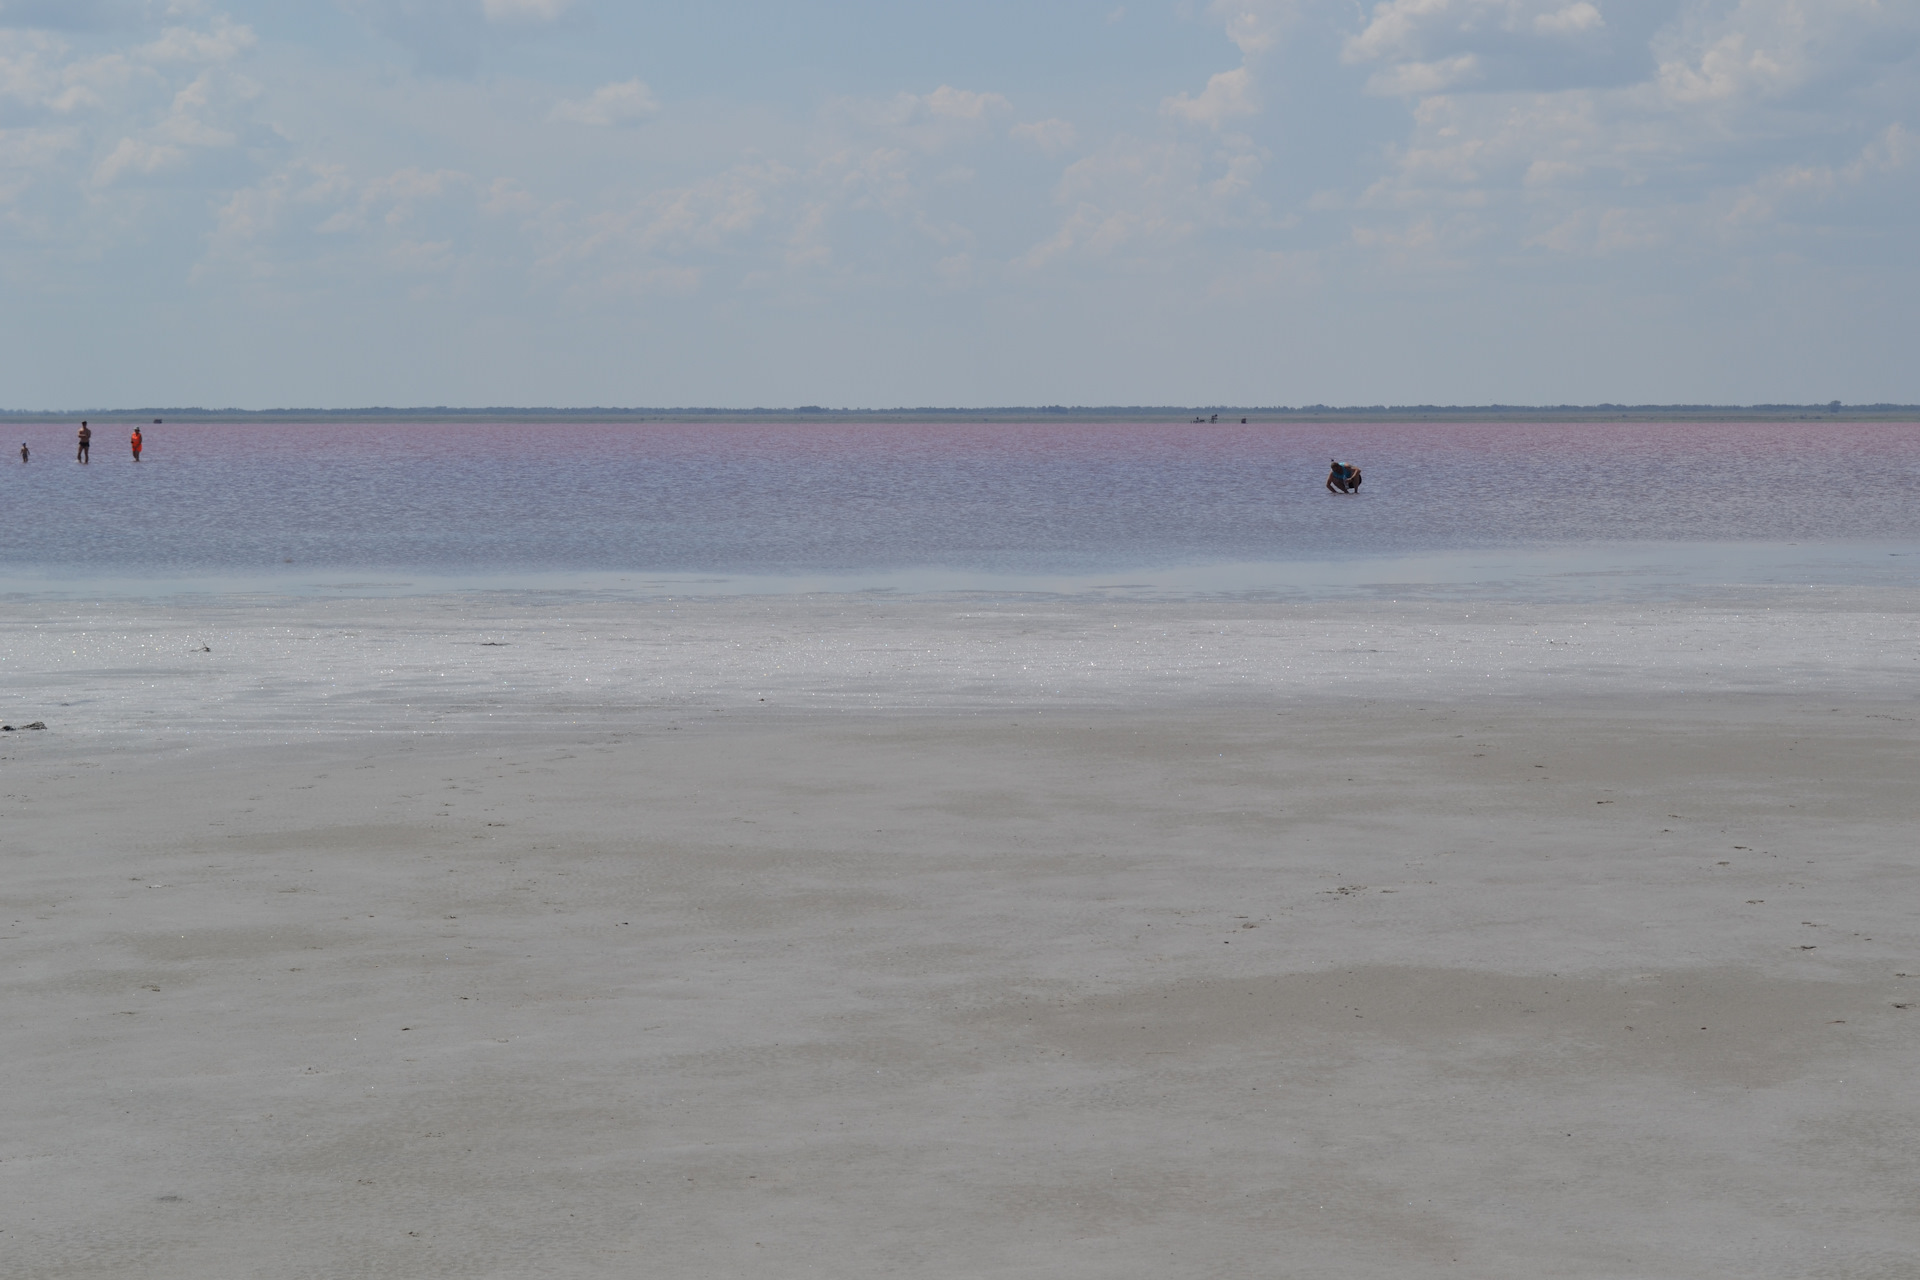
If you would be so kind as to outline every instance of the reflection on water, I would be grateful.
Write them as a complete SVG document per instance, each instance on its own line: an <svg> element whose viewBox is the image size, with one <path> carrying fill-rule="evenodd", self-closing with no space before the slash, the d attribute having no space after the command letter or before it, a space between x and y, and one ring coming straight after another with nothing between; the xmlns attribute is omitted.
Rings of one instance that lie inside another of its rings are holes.
<svg viewBox="0 0 1920 1280"><path fill-rule="evenodd" d="M1398 571L1411 583L1621 572L1682 580L1720 564L1742 581L1796 581L1795 563L1906 581L1899 553L1920 543L1920 428L1912 424L1813 422L1716 423L1050 424L341 424L152 426L138 466L106 444L117 428L98 430L92 467L69 462L66 427L15 428L35 446L35 463L0 468L8 588L164 583L216 578L265 590L395 591L514 580L625 590L743 591L808 584L912 589L1313 590L1355 587L1353 557L1369 562L1361 577L1386 590ZM1320 488L1330 455L1365 468L1365 494L1332 498ZM1790 543L1856 544L1842 555L1783 546ZM1549 548L1562 566L1510 555Z"/></svg>

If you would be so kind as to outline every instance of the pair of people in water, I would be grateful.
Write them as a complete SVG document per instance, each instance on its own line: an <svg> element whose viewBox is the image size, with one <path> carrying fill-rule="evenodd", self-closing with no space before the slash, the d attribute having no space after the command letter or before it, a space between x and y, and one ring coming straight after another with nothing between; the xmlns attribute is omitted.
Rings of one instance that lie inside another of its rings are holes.
<svg viewBox="0 0 1920 1280"><path fill-rule="evenodd" d="M76 461L82 464L90 463L90 446L92 435L88 422L83 421L78 432ZM130 440L132 458L136 463L140 461L144 441L141 430L137 427L133 430ZM29 460L30 451L24 442L21 447L21 458L24 463Z"/></svg>
<svg viewBox="0 0 1920 1280"><path fill-rule="evenodd" d="M1358 468L1332 460L1330 472L1325 484L1326 491L1347 494L1358 494L1363 475Z"/></svg>

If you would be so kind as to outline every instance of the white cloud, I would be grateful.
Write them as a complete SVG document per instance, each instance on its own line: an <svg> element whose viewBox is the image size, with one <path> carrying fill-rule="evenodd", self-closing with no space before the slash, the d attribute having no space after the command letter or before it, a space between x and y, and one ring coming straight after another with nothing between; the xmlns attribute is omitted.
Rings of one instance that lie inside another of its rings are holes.
<svg viewBox="0 0 1920 1280"><path fill-rule="evenodd" d="M233 154L249 121L258 86L233 67L256 43L251 29L218 12L194 20L182 9L162 15L130 9L113 16L81 10L57 30L0 27L0 98L10 118L0 132L0 200L8 205L17 229L32 224L35 234L53 238L119 234L138 223L139 203L98 201L99 188L143 178L189 174L202 156ZM189 199L208 200L189 177L180 180ZM68 16L68 11L47 10L39 17Z"/></svg>
<svg viewBox="0 0 1920 1280"><path fill-rule="evenodd" d="M485 212L495 216L517 215L524 217L538 213L542 207L539 199L519 180L508 178L496 178L485 188L480 207Z"/></svg>
<svg viewBox="0 0 1920 1280"><path fill-rule="evenodd" d="M443 169L427 171L414 165L363 184L353 191L354 198L317 226L319 233L330 234L363 231L377 226L398 227L414 220L423 207L457 194L464 199L469 198L476 185L471 175L460 171Z"/></svg>
<svg viewBox="0 0 1920 1280"><path fill-rule="evenodd" d="M1375 6L1372 18L1361 32L1347 41L1343 50L1343 58L1349 62L1371 61L1401 53L1413 53L1418 47L1417 37L1423 25L1432 20L1450 15L1454 9L1453 0L1385 0Z"/></svg>
<svg viewBox="0 0 1920 1280"><path fill-rule="evenodd" d="M1056 155L1074 145L1078 139L1078 129L1070 122L1056 117L1043 120L1016 124L1010 130L1010 136L1033 145L1048 155Z"/></svg>
<svg viewBox="0 0 1920 1280"><path fill-rule="evenodd" d="M215 82L211 73L204 73L176 93L167 117L155 126L155 132L173 142L200 148L218 148L232 146L238 140L235 133L221 117L215 103ZM238 91L239 96L249 96L253 87L250 83L233 84L229 82L225 87Z"/></svg>
<svg viewBox="0 0 1920 1280"><path fill-rule="evenodd" d="M1504 88L1500 74L1526 43L1581 41L1606 27L1601 14L1580 4L1482 0L1393 0L1375 6L1365 27L1345 44L1342 61L1380 63L1367 82L1368 91L1414 97L1408 137L1387 152L1387 169L1346 208L1397 210L1403 221L1365 224L1354 245L1404 267L1490 252L1490 246L1574 255L1699 252L1726 238L1796 234L1793 218L1862 198L1882 172L1877 157L1900 156L1903 135L1887 116L1917 103L1908 83L1920 37L1920 6L1902 9L1865 0L1703 0L1680 9L1676 19L1641 36L1652 66L1637 79L1540 91ZM1852 136L1856 155L1778 163L1781 155L1831 156L1836 139Z"/></svg>
<svg viewBox="0 0 1920 1280"><path fill-rule="evenodd" d="M745 164L686 185L655 192L631 203L592 213L556 231L541 258L541 270L551 276L593 275L610 272L622 279L659 283L661 270L689 270L685 257L718 251L748 236L775 217L785 193L796 185L799 175L787 166L771 163ZM699 277L675 276L683 286Z"/></svg>
<svg viewBox="0 0 1920 1280"><path fill-rule="evenodd" d="M846 98L829 103L826 113L827 129L853 136L865 137L888 136L897 144L930 153L979 142L992 136L991 122L1012 112L1012 102L1001 93L964 90L945 84L926 94L900 93L890 99Z"/></svg>
<svg viewBox="0 0 1920 1280"><path fill-rule="evenodd" d="M1222 24L1225 34L1242 52L1242 65L1213 75L1198 96L1182 93L1164 98L1159 107L1164 116L1217 129L1227 120L1258 115L1261 105L1255 66L1278 44L1282 28L1298 16L1301 0L1214 0L1206 12Z"/></svg>
<svg viewBox="0 0 1920 1280"><path fill-rule="evenodd" d="M58 72L52 64L66 52L65 46L51 37L40 33L0 30L0 95L20 102L37 103L45 101L58 87Z"/></svg>
<svg viewBox="0 0 1920 1280"><path fill-rule="evenodd" d="M231 248L243 242L261 241L279 230L289 210L306 207L337 206L353 198L357 191L343 166L302 162L274 174L256 185L234 191L216 213L215 245Z"/></svg>
<svg viewBox="0 0 1920 1280"><path fill-rule="evenodd" d="M1267 209L1251 193L1252 182L1263 166L1263 156L1242 146L1210 157L1201 149L1185 142L1144 140L1122 136L1067 167L1056 189L1055 201L1069 210L1053 234L1028 250L1019 261L1028 268L1038 268L1067 257L1093 259L1123 256L1163 255L1204 230L1218 227L1259 225L1266 221Z"/></svg>
<svg viewBox="0 0 1920 1280"><path fill-rule="evenodd" d="M157 40L137 50L137 56L156 62L183 62L204 63L229 61L252 47L257 41L251 27L234 23L224 15L219 15L207 30L178 26L167 28Z"/></svg>
<svg viewBox="0 0 1920 1280"><path fill-rule="evenodd" d="M1277 46L1283 28L1295 19L1301 6L1300 0L1214 0L1208 11L1213 18L1223 23L1227 36L1247 57L1263 54Z"/></svg>
<svg viewBox="0 0 1920 1280"><path fill-rule="evenodd" d="M301 160L233 193L218 209L208 251L195 268L195 277L205 281L237 270L244 279L358 279L364 288L370 280L410 279L407 290L419 289L424 278L442 278L442 288L457 268L476 260L476 239L488 213L525 212L498 183L485 185L462 171L409 166L371 178L355 177L346 166Z"/></svg>
<svg viewBox="0 0 1920 1280"><path fill-rule="evenodd" d="M604 85L584 100L563 101L555 105L549 115L549 120L604 127L635 121L658 111L658 103L648 86L637 79Z"/></svg>
<svg viewBox="0 0 1920 1280"><path fill-rule="evenodd" d="M990 113L1003 112L1012 109L1009 100L998 93L981 93L957 89L947 85L943 85L919 100L931 115L943 119L974 121L984 120Z"/></svg>
<svg viewBox="0 0 1920 1280"><path fill-rule="evenodd" d="M1251 70L1244 66L1213 75L1204 90L1195 98L1183 93L1163 100L1161 106L1162 113L1188 122L1217 127L1226 119L1257 114L1259 107Z"/></svg>
<svg viewBox="0 0 1920 1280"><path fill-rule="evenodd" d="M1557 11L1535 15L1532 20L1533 30L1544 34L1555 35L1585 32L1605 27L1604 17L1592 3L1582 0Z"/></svg>
<svg viewBox="0 0 1920 1280"><path fill-rule="evenodd" d="M1097 258L1109 256L1122 247L1149 240L1169 244L1186 238L1193 229L1191 222L1156 211L1126 210L1104 210L1096 206L1086 205L1075 209L1049 239L1033 247L1021 260L1021 265L1037 269L1073 253Z"/></svg>
<svg viewBox="0 0 1920 1280"><path fill-rule="evenodd" d="M1344 44L1343 60L1349 63L1377 61L1429 61L1448 52L1445 46L1535 36L1564 39L1602 30L1607 24L1598 6L1586 0L1410 0L1385 0L1375 5L1366 26Z"/></svg>
<svg viewBox="0 0 1920 1280"><path fill-rule="evenodd" d="M518 244L529 286L582 296L631 298L698 293L723 280L735 288L762 289L842 276L871 280L880 260L918 277L927 289L950 290L983 270L974 229L959 212L977 197L978 165L953 162L950 149L962 145L1008 148L1014 143L1001 119L1013 109L1004 95L943 85L927 93L829 103L815 121L805 152L735 164L664 187L623 192L612 183L573 200L550 185L417 165L368 181L302 164L225 201L212 269L236 268L256 279L298 269L376 270L375 263L456 279L480 259L480 244ZM616 85L555 110L555 118L601 124L651 99ZM1060 143L1073 133L1066 121L1042 122L1030 135L1035 145ZM440 81L448 94L471 92Z"/></svg>
<svg viewBox="0 0 1920 1280"><path fill-rule="evenodd" d="M149 176L183 166L196 154L234 148L240 140L235 119L241 106L258 95L259 87L249 79L216 69L207 69L173 93L165 113L136 135L124 136L95 169L92 180L103 187L129 175ZM206 56L220 60L230 55L216 52Z"/></svg>
<svg viewBox="0 0 1920 1280"><path fill-rule="evenodd" d="M1920 141L1911 131L1896 123L1886 128L1843 165L1788 165L1777 169L1728 194L1722 222L1728 229L1771 226L1780 215L1781 207L1797 200L1819 202L1836 198L1875 179L1885 177L1905 168L1920 150Z"/></svg>
<svg viewBox="0 0 1920 1280"><path fill-rule="evenodd" d="M1524 241L1523 247L1544 249L1563 255L1603 256L1654 249L1670 243L1674 230L1657 211L1627 207L1600 207L1579 210L1559 221L1545 231Z"/></svg>
<svg viewBox="0 0 1920 1280"><path fill-rule="evenodd" d="M550 22L560 18L572 5L572 0L483 0L482 7L485 17L492 22L513 22L517 21Z"/></svg>
<svg viewBox="0 0 1920 1280"><path fill-rule="evenodd" d="M118 52L96 55L79 55L68 43L45 33L0 29L0 99L11 99L18 104L66 114L106 107L110 98L123 95L137 79L153 89L164 82L154 70Z"/></svg>
<svg viewBox="0 0 1920 1280"><path fill-rule="evenodd" d="M1480 79L1482 75L1481 62L1477 55L1469 53L1430 62L1406 62L1378 72L1368 78L1367 92L1381 96L1400 96L1433 94Z"/></svg>
<svg viewBox="0 0 1920 1280"><path fill-rule="evenodd" d="M1720 0L1691 6L1655 36L1651 47L1659 66L1658 81L1669 97L1678 102L1703 102L1772 96L1797 89L1847 68L1857 75L1904 53L1910 58L1920 34L1920 6L1883 0Z"/></svg>
<svg viewBox="0 0 1920 1280"><path fill-rule="evenodd" d="M118 145L95 169L94 181L105 187L126 174L151 175L182 163L188 154L184 148L170 144L153 142L129 137L121 139Z"/></svg>
<svg viewBox="0 0 1920 1280"><path fill-rule="evenodd" d="M1725 34L1708 47L1663 61L1659 67L1659 83L1675 102L1694 103L1721 100L1749 94L1759 95L1793 86L1802 76L1795 49L1756 47L1747 32L1737 31Z"/></svg>

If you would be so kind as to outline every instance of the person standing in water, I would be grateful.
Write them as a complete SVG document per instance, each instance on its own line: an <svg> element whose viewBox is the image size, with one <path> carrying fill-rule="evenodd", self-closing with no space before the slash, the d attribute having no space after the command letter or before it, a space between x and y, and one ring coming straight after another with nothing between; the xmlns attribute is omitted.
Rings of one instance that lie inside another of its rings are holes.
<svg viewBox="0 0 1920 1280"><path fill-rule="evenodd" d="M76 458L77 462L84 464L89 462L89 456L91 432L87 422L83 421L78 433L78 449Z"/></svg>
<svg viewBox="0 0 1920 1280"><path fill-rule="evenodd" d="M20 447L20 457L23 464L29 463L30 458L30 451L27 443L23 442Z"/></svg>
<svg viewBox="0 0 1920 1280"><path fill-rule="evenodd" d="M142 434L139 428L135 426L130 440L133 462L139 463L143 442Z"/></svg>

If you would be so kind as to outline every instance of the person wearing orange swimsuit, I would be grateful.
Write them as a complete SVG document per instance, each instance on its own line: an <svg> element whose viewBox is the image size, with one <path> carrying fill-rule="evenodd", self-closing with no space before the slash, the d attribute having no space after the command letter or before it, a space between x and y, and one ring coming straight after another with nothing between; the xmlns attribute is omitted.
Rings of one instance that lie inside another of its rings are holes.
<svg viewBox="0 0 1920 1280"><path fill-rule="evenodd" d="M131 446L133 461L139 463L143 443L142 432L136 427L132 433L130 442Z"/></svg>

